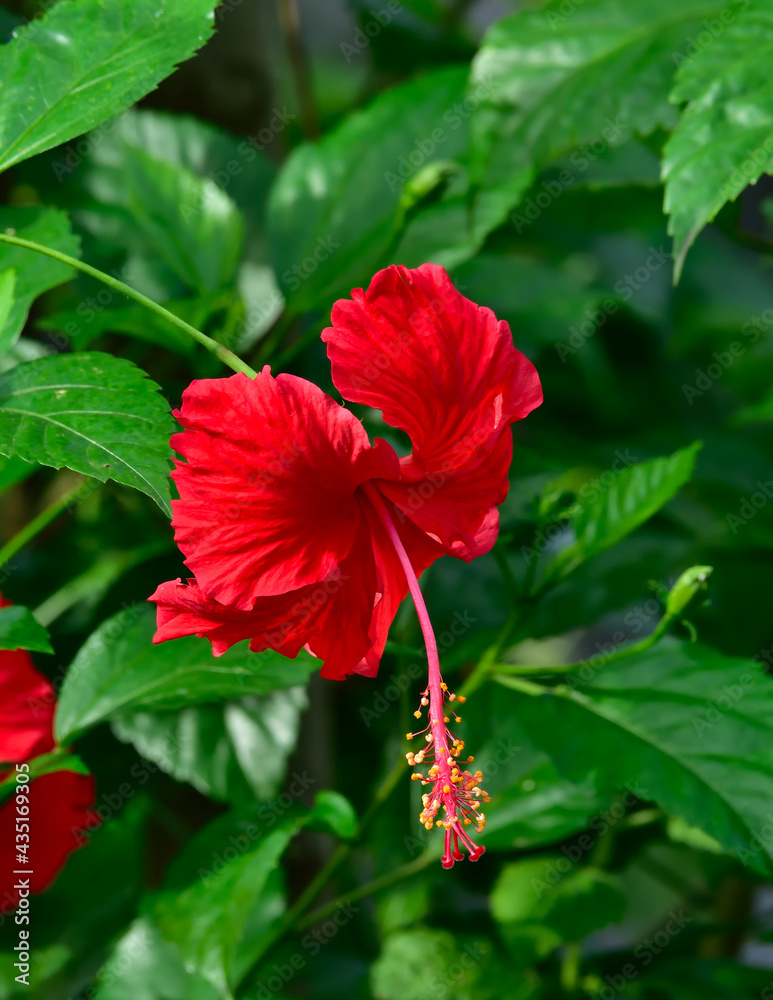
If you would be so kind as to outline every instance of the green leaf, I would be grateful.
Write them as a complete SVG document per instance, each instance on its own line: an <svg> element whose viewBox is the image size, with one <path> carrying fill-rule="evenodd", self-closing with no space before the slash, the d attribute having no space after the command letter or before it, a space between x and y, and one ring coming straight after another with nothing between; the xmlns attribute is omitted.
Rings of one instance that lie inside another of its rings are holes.
<svg viewBox="0 0 773 1000"><path fill-rule="evenodd" d="M564 0L553 0L539 10L525 10L497 22L487 33L473 65L472 82L489 87L491 105L513 107L510 137L540 163L584 142L599 140L613 144L635 132L647 135L658 126L674 126L676 111L667 102L675 67L674 55L688 50L690 36L702 28L701 20L713 11L704 0L685 0L676 6L669 0L650 0L646 3L628 3L624 0L586 0L567 9Z"/></svg>
<svg viewBox="0 0 773 1000"><path fill-rule="evenodd" d="M175 65L191 56L207 39L212 30L213 8L211 0L74 0L52 6L43 17L18 30L10 42L0 48L0 170L68 140L123 112L151 90L174 69Z"/></svg>
<svg viewBox="0 0 773 1000"><path fill-rule="evenodd" d="M486 810L487 822L485 832L479 838L488 850L521 850L558 841L586 827L593 815L606 805L608 800L597 794L592 775L588 773L576 782L559 773L551 758L537 746L515 716L514 697L508 692L490 684L478 689L464 707L462 733L467 749L475 758L475 768L483 772L482 784L492 799Z"/></svg>
<svg viewBox="0 0 773 1000"><path fill-rule="evenodd" d="M274 940L284 909L284 899L276 877L279 860L292 839L302 828L322 817L317 804L311 811L293 803L283 808L261 808L242 817L227 815L210 824L188 844L182 854L173 864L163 888L147 909L167 941L174 944L188 971L196 973L213 983L222 994L229 997L245 970L257 961ZM323 813L329 810L329 803L322 808Z"/></svg>
<svg viewBox="0 0 773 1000"><path fill-rule="evenodd" d="M146 917L137 918L118 942L110 958L99 972L95 1000L217 1000L222 994L211 983L192 972L187 971L177 950L163 938L158 928Z"/></svg>
<svg viewBox="0 0 773 1000"><path fill-rule="evenodd" d="M36 620L27 608L19 605L12 605L0 608L0 650L8 650L23 649L45 653L53 653L47 630L40 624Z"/></svg>
<svg viewBox="0 0 773 1000"><path fill-rule="evenodd" d="M221 705L190 706L177 713L139 713L119 717L112 722L113 731L120 740L132 743L143 757L152 761L177 780L187 782L211 798L228 801L268 799L276 795L285 772L288 756L296 746L301 714L307 703L304 687L294 687L286 690L274 691L260 698L254 696Z"/></svg>
<svg viewBox="0 0 773 1000"><path fill-rule="evenodd" d="M576 691L558 687L539 695L516 694L515 708L520 722L536 744L550 755L561 773L577 781L592 772L600 790L629 786L639 798L656 801L669 813L706 832L745 863L763 872L771 869L769 840L756 837L767 821L768 806L773 790L773 685L757 663L732 658L695 644L664 640L652 650L602 665L587 685Z"/></svg>
<svg viewBox="0 0 773 1000"><path fill-rule="evenodd" d="M0 273L0 338L2 336L11 313L14 302L14 293L16 282L16 272L11 268Z"/></svg>
<svg viewBox="0 0 773 1000"><path fill-rule="evenodd" d="M171 517L169 477L170 459L169 438L175 426L158 386L130 362L97 352L49 357L20 365L0 377L0 454L58 468L65 467L105 482L108 478L146 493Z"/></svg>
<svg viewBox="0 0 773 1000"><path fill-rule="evenodd" d="M427 1000L427 982L444 987L440 995L457 998L464 987L468 996L471 974L469 969L463 969L459 976L460 982L452 985L450 993L444 982L448 977L448 970L458 961L460 950L455 936L447 931L418 926L405 931L398 931L387 937L379 957L371 968L370 978L373 995L377 1000ZM491 943L486 941L486 953L490 953ZM475 970L475 962L469 962L471 969Z"/></svg>
<svg viewBox="0 0 773 1000"><path fill-rule="evenodd" d="M419 925L406 930L401 930L386 936L381 953L370 969L370 983L374 1000L424 1000L433 993L448 1000L494 1000L503 996L511 1000L529 1000L539 995L534 977L520 968L516 968L500 959L491 940L481 934L456 934Z"/></svg>
<svg viewBox="0 0 773 1000"><path fill-rule="evenodd" d="M98 311L81 305L76 309L45 317L37 321L36 326L41 329L53 332L62 332L69 338L73 351L83 351L91 342L104 333L122 333L153 344L173 350L189 359L193 358L197 350L197 342L166 319L138 304ZM219 297L209 295L190 299L181 299L162 303L169 311L198 329L203 329L205 322L219 304Z"/></svg>
<svg viewBox="0 0 773 1000"><path fill-rule="evenodd" d="M17 457L10 458L0 455L0 494L25 479L35 471L35 467L29 463Z"/></svg>
<svg viewBox="0 0 773 1000"><path fill-rule="evenodd" d="M570 326L586 321L604 295L565 267L553 266L543 261L522 255L500 255L483 253L454 269L454 278L461 291L473 301L486 304L501 319L507 320L517 333L518 343L553 344L565 337Z"/></svg>
<svg viewBox="0 0 773 1000"><path fill-rule="evenodd" d="M773 84L769 73L773 49L773 0L758 0L744 9L727 6L722 11L723 26L710 43L681 64L671 97L674 102L689 102L665 148L662 173L666 186L665 207L670 216L669 229L674 238L675 280L680 276L686 253L703 227L712 220L727 201L735 200L747 186L773 170Z"/></svg>
<svg viewBox="0 0 773 1000"><path fill-rule="evenodd" d="M4 355L16 342L26 322L30 307L38 296L44 292L69 280L74 273L72 268L53 259L16 246L0 243L0 272L15 271L15 280L11 286L5 284L7 314L0 307L0 356ZM79 239L71 232L68 218L64 213L51 209L13 207L0 209L0 230L12 230L16 235L42 244L77 258L80 253Z"/></svg>
<svg viewBox="0 0 773 1000"><path fill-rule="evenodd" d="M616 187L637 186L656 188L660 183L660 158L642 142L633 137L619 145L607 145L597 153L594 149L576 150L570 156L551 167L549 177L557 179L563 189L585 187L592 191L601 191ZM569 175L562 173L568 171Z"/></svg>
<svg viewBox="0 0 773 1000"><path fill-rule="evenodd" d="M200 178L182 166L172 165L148 155L145 151L125 144L122 153L129 208L137 224L155 250L178 277L193 290L202 293L216 293L234 281L241 254L244 235L242 220L236 207L227 194L210 179Z"/></svg>
<svg viewBox="0 0 773 1000"><path fill-rule="evenodd" d="M380 95L366 110L352 115L318 143L304 145L295 150L284 165L270 194L268 210L268 229L274 265L283 293L296 313L325 305L334 297L368 281L400 234L406 206L402 203L407 180L436 159L447 161L462 153L465 143L465 121L453 108L463 100L467 73L465 66L442 69Z"/></svg>
<svg viewBox="0 0 773 1000"><path fill-rule="evenodd" d="M116 716L141 709L168 710L256 695L304 684L319 662L304 651L293 661L273 652L255 653L248 650L246 643L241 643L215 658L208 641L187 637L152 645L156 618L150 606L138 608L131 606L102 624L89 638L75 656L61 689L55 723L59 743L71 742L75 735Z"/></svg>
<svg viewBox="0 0 773 1000"><path fill-rule="evenodd" d="M438 201L428 207L419 209L408 223L396 250L391 255L391 261L415 268L428 261L450 269L471 258L480 249L489 233L506 221L510 212L530 185L533 178L533 172L529 166L513 171L507 181L497 184L486 184L473 196L469 191L469 180L464 172L459 172L456 180Z"/></svg>
<svg viewBox="0 0 773 1000"><path fill-rule="evenodd" d="M675 495L691 476L700 445L700 441L669 456L631 465L616 474L608 486L603 477L583 487L578 495L573 522L575 541L559 553L545 569L545 579L569 573L583 562L592 558L618 542L647 520Z"/></svg>
<svg viewBox="0 0 773 1000"><path fill-rule="evenodd" d="M625 913L626 895L618 877L592 866L577 867L564 855L541 855L509 864L502 869L490 897L492 916L502 924L542 924L555 934L558 941L579 941L597 930L621 921Z"/></svg>
<svg viewBox="0 0 773 1000"><path fill-rule="evenodd" d="M342 839L351 840L356 836L358 829L358 819L353 807L344 796L334 790L323 790L316 796L313 824L318 826L326 832L330 832Z"/></svg>
<svg viewBox="0 0 773 1000"><path fill-rule="evenodd" d="M78 200L87 210L80 213L79 220L93 235L129 252L126 264L127 273L143 269L139 258L155 254L147 238L165 237L149 229L146 236L136 225L129 202L128 166L124 156L127 147L144 152L152 164L160 162L175 174L176 180L169 184L169 198L160 206L178 229L184 222L182 205L194 232L202 232L204 216L193 213L190 206L204 204L210 217L212 205L229 204L229 215L233 215L233 202L244 220L246 231L244 258L237 281L245 300L240 345L250 346L280 313L284 303L274 278L267 244L265 215L268 192L277 169L257 148L257 139L244 140L192 117L141 110L124 114L109 134L95 133L92 151L68 183L81 186ZM181 238L205 262L209 257L203 248L192 243L192 234L183 233ZM175 186L187 186L190 190L184 201L175 201ZM173 246L170 251L175 265L179 265L179 250ZM182 291L176 283L168 294L178 296ZM197 322L183 316L200 329L207 315ZM237 244L236 224L230 222L234 230L233 245ZM179 315L183 302L171 306ZM158 202L158 196L152 191L152 202ZM157 266L152 279L158 283ZM205 272L213 269L214 257ZM170 347L179 348L170 338ZM222 259L228 264L227 252ZM126 331L139 336L134 329Z"/></svg>

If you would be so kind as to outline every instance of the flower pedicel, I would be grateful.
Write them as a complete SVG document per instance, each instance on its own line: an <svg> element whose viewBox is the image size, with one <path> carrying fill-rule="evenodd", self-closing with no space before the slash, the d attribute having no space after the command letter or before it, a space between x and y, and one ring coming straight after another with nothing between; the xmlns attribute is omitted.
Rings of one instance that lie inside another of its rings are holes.
<svg viewBox="0 0 773 1000"><path fill-rule="evenodd" d="M381 438L371 444L359 419L310 382L291 375L272 376L267 366L253 381L244 375L192 382L176 415L184 430L171 439L181 457L173 474L181 498L173 502L175 538L194 577L161 584L151 598L158 606L156 642L191 634L209 638L216 656L245 638L255 652L271 648L292 658L304 647L323 661L322 676L338 680L353 672L375 677L391 621L409 590L415 603L428 654L429 677L416 716L428 715L421 748L407 755L424 787L422 823L445 828L444 867L451 867L466 848L473 861L484 852L470 837L468 827L483 828L481 774L463 768L464 743L447 729L456 699L442 680L436 642L418 582L419 575L443 553L468 561L491 550L498 532L498 506L506 497L513 442L509 427L543 401L535 367L514 348L509 326L459 293L442 267L426 264L414 270L394 265L376 274L367 291L359 289L333 306L331 327L324 331L334 382L344 399L380 409L386 422L409 435L413 452L402 458Z"/></svg>

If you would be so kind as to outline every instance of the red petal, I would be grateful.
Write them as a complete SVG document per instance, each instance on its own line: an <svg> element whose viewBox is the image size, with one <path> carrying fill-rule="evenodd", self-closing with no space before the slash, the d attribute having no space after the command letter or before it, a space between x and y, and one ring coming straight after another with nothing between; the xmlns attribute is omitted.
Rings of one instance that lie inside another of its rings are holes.
<svg viewBox="0 0 773 1000"><path fill-rule="evenodd" d="M394 265L376 274L367 292L353 290L352 299L337 301L332 314L333 327L324 330L335 383L345 398L381 409L387 422L409 433L414 447L412 456L401 462L402 489L379 483L379 488L426 530L438 538L452 555L470 555L491 542L491 509L505 499L510 456L509 425L525 416L543 401L540 382L532 363L514 348L508 325L457 292L444 268L428 263L414 270Z"/></svg>
<svg viewBox="0 0 773 1000"><path fill-rule="evenodd" d="M396 474L397 458L386 443L371 447L364 429L357 419L310 382L286 374L274 379L267 367L253 381L240 373L229 378L194 382L186 391L178 417L185 430L171 439L173 446L188 462L178 462L174 476L181 499L173 502L175 537L202 589L218 603L250 610L258 597L278 595L321 581L349 554L361 523L360 508L353 495L356 487L367 478Z"/></svg>
<svg viewBox="0 0 773 1000"><path fill-rule="evenodd" d="M250 648L257 653L270 648L292 659L305 646L324 662L321 676L338 680L353 672L375 676L394 614L409 589L393 547L371 505L360 498L361 526L350 554L324 580L285 594L259 598L250 611L224 605L208 597L193 579L184 584L179 580L162 583L150 599L158 605L156 643L190 634L210 639L215 655L220 655L233 644L250 638ZM444 552L440 546L389 505L417 575Z"/></svg>
<svg viewBox="0 0 773 1000"><path fill-rule="evenodd" d="M55 695L53 687L45 677L36 670L28 653L20 651L0 651L0 762L17 763L53 749L52 722L55 706Z"/></svg>
<svg viewBox="0 0 773 1000"><path fill-rule="evenodd" d="M376 676L390 628L400 604L408 594L408 585L397 555L376 511L368 504L366 510L371 529L379 586L380 597L373 611L369 632L371 648L354 672L367 676ZM405 548L417 577L443 553L442 547L420 530L385 498L385 503Z"/></svg>
<svg viewBox="0 0 773 1000"><path fill-rule="evenodd" d="M357 514L361 524L356 541L349 555L322 580L285 594L258 598L250 611L221 604L206 595L194 579L183 585L179 580L162 584L150 599L158 605L156 642L192 634L210 639L215 655L220 655L233 644L249 638L252 651L259 652L270 648L293 659L304 645L325 662L324 676L343 676L353 671L371 645L368 634L376 592L376 577L372 546L365 517Z"/></svg>
<svg viewBox="0 0 773 1000"><path fill-rule="evenodd" d="M29 799L30 889L33 893L41 893L50 886L64 865L69 855L87 842L87 834L98 825L98 818L90 809L94 802L94 778L72 772L62 771L38 777L30 785ZM19 901L18 891L13 887L20 877L11 873L25 866L16 862L15 838L16 806L15 800L9 800L0 809L0 913L15 909Z"/></svg>

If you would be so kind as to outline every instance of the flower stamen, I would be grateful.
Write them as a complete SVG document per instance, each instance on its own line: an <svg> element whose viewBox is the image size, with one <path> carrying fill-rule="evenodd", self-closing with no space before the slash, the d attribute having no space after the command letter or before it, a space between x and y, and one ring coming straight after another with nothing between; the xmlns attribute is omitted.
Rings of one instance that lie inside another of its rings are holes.
<svg viewBox="0 0 773 1000"><path fill-rule="evenodd" d="M412 767L427 761L430 765L426 775L415 771L411 777L432 789L422 796L423 807L419 819L427 831L436 826L445 829L445 848L441 863L445 869L464 859L462 847L466 848L471 861L477 861L486 849L476 844L465 831L464 827L474 824L479 834L485 829L485 814L479 810L480 801L489 802L489 796L479 786L483 776L481 770L472 773L456 763L464 748L464 742L453 735L447 727L451 717L446 714L446 702L464 703L466 698L450 692L441 675L437 645L428 612L413 567L382 497L372 483L365 483L363 488L378 514L389 536L402 567L413 599L426 646L428 662L428 686L421 692L419 709L413 715L421 719L422 709L427 708L428 725L420 732L407 734L408 740L423 734L428 745L418 753L409 753L405 756ZM456 722L462 719L448 707Z"/></svg>

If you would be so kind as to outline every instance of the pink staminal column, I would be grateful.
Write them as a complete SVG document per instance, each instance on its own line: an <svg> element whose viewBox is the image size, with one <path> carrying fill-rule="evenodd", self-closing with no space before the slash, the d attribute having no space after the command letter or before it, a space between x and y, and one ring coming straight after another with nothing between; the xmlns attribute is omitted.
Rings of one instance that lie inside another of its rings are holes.
<svg viewBox="0 0 773 1000"><path fill-rule="evenodd" d="M426 647L428 662L428 685L421 695L420 708L413 714L420 719L427 708L428 724L421 732L407 734L408 740L423 736L426 746L416 752L405 754L410 765L417 767L428 764L428 772L415 771L411 777L429 789L422 795L423 809L419 818L428 831L434 826L445 828L445 849L441 861L445 869L464 859L463 847L467 849L471 861L477 861L486 849L474 843L465 828L474 825L477 832L482 832L485 826L485 815L480 809L481 803L491 801L480 785L482 771L472 773L460 766L459 760L465 744L448 729L449 712L457 723L462 721L451 706L464 703L466 699L449 692L441 674L436 639L417 577L381 494L369 483L363 488L374 507L393 545L404 572L416 610ZM473 763L474 757L468 756L465 763Z"/></svg>

